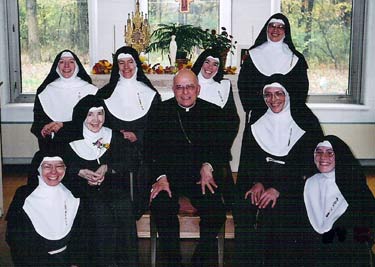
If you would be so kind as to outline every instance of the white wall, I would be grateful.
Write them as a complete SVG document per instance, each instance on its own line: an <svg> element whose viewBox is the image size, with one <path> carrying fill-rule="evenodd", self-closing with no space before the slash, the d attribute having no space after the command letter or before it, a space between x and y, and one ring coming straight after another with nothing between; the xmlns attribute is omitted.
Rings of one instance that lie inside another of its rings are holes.
<svg viewBox="0 0 375 267"><path fill-rule="evenodd" d="M247 0L237 0L232 2L232 29L233 35L239 46L244 46L248 48L253 44L262 27L271 14L271 5L270 1L258 0L249 1Z"/></svg>
<svg viewBox="0 0 375 267"><path fill-rule="evenodd" d="M93 64L102 59L106 59L112 62L112 54L119 48L124 45L124 24L125 26L129 14L135 10L135 0L89 0L90 34L90 62Z"/></svg>

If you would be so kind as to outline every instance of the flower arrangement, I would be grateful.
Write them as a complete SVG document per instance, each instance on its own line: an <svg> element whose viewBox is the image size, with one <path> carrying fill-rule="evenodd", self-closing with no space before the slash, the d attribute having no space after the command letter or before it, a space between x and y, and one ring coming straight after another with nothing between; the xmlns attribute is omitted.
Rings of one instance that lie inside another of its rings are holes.
<svg viewBox="0 0 375 267"><path fill-rule="evenodd" d="M233 54L236 47L237 41L233 41L233 36L229 34L228 33L225 27L221 27L222 32L219 35L216 30L212 29L210 33L208 29L206 29L206 31L207 37L204 44L205 44L205 48L211 48L217 50L221 54L225 54L225 55L229 52Z"/></svg>
<svg viewBox="0 0 375 267"><path fill-rule="evenodd" d="M107 60L100 60L93 66L92 70L92 74L109 74L111 72L112 68L112 64Z"/></svg>
<svg viewBox="0 0 375 267"><path fill-rule="evenodd" d="M102 148L109 149L110 145L110 143L102 143L102 138L99 139L95 142L92 143L93 145L100 149Z"/></svg>

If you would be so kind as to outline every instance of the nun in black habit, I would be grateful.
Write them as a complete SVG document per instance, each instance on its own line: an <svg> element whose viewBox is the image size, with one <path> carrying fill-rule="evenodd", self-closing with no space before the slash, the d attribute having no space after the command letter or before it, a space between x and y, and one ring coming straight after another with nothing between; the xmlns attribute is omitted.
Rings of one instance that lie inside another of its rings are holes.
<svg viewBox="0 0 375 267"><path fill-rule="evenodd" d="M233 197L234 185L231 168L228 161L232 160L231 149L234 140L238 132L239 124L239 118L233 96L232 87L230 82L228 79L224 79L224 64L219 53L216 51L211 49L207 49L200 54L193 66L192 70L197 76L201 88L198 97L199 98L216 105L223 109L223 117L227 123L227 127L222 140L225 141L221 143L225 157L228 164L224 169L226 179L223 193L226 197L226 202L233 202Z"/></svg>
<svg viewBox="0 0 375 267"><path fill-rule="evenodd" d="M7 222L6 241L10 248L13 262L16 267L33 266L37 267L72 266L86 266L87 254L87 246L84 228L85 226L83 212L84 210L82 201L78 198L74 197L70 191L64 186L66 168L63 159L55 154L48 154L39 151L35 154L33 170L33 180L35 183L22 186L18 188L10 205L6 218Z"/></svg>
<svg viewBox="0 0 375 267"><path fill-rule="evenodd" d="M98 89L93 85L90 77L85 70L77 56L71 50L62 50L56 57L49 73L47 77L39 87L36 94L33 112L34 112L34 120L30 131L37 137L40 150L46 150L61 149L64 143L69 142L70 134L66 129L67 124L71 121L73 109L79 100L89 94L95 95Z"/></svg>
<svg viewBox="0 0 375 267"><path fill-rule="evenodd" d="M249 111L262 107L262 90L268 78L273 74L283 74L290 81L291 87L287 90L294 90L299 92L298 97L291 99L292 106L298 105L298 103L305 103L308 93L309 83L307 73L308 65L303 55L297 51L292 41L290 23L285 15L278 13L271 16L267 21L255 41L254 45L249 48L249 55L241 67L238 79L238 88L242 105L247 115Z"/></svg>
<svg viewBox="0 0 375 267"><path fill-rule="evenodd" d="M133 152L131 152L134 158L135 165L133 171L136 183L135 188L139 193L136 195L144 197L135 203L139 206L135 207L139 217L147 209L148 205L147 193L149 184L148 177L149 175L147 166L144 163L144 136L148 126L149 116L160 101L160 95L143 72L140 59L137 51L131 47L125 46L118 49L113 58L113 66L109 83L98 91L97 96L104 99L107 119L113 130L122 134L123 138L130 141L132 145Z"/></svg>
<svg viewBox="0 0 375 267"><path fill-rule="evenodd" d="M113 67L109 83L98 91L97 96L105 100L107 118L113 130L122 133L124 139L128 140L135 145L138 154L143 155L144 133L146 129L149 115L160 100L160 96L149 80L145 75L142 68L138 53L134 48L125 46L117 50L113 59Z"/></svg>
<svg viewBox="0 0 375 267"><path fill-rule="evenodd" d="M302 243L300 220L303 216L303 193L304 176L308 171L309 158L314 149L313 144L323 136L319 121L307 107L302 110L293 108L291 99L294 95L287 90L290 88L281 75L273 75L263 90L263 108L257 112L252 111L249 123L244 132L237 183L238 196L234 211L234 217L236 225L236 259L239 266L302 266L299 261L303 253L300 248Z"/></svg>
<svg viewBox="0 0 375 267"><path fill-rule="evenodd" d="M92 247L90 251L91 266L134 266L138 266L138 254L135 218L133 214L129 177L129 172L131 168L130 141L123 139L120 134L104 126L105 118L104 101L92 95L88 95L79 102L74 109L72 125L78 131L76 140L70 142L66 152L66 156L68 169L67 186L74 194L88 201L88 222L87 227Z"/></svg>
<svg viewBox="0 0 375 267"><path fill-rule="evenodd" d="M373 232L375 224L375 200L366 183L366 178L359 163L355 158L350 149L340 138L331 135L323 138L316 146L314 153L314 161L317 171L314 175L307 179L304 188L304 201L307 213L305 215L309 221L306 240L312 246L305 258L307 266L372 266L371 258L373 241Z"/></svg>

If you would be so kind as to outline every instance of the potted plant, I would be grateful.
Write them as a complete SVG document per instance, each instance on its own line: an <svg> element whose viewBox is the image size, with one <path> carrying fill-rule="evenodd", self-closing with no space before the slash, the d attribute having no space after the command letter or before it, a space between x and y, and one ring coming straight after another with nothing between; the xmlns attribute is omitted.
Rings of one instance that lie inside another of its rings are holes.
<svg viewBox="0 0 375 267"><path fill-rule="evenodd" d="M190 56L196 46L200 48L204 48L204 42L207 37L207 33L199 27L191 25L179 25L175 23L168 24L159 24L157 29L152 33L151 38L152 42L146 49L146 53L154 51L159 51L163 54L169 54L169 47L171 40L171 35L176 35L175 40L177 44L177 53L176 58L184 58L186 59L188 55Z"/></svg>
<svg viewBox="0 0 375 267"><path fill-rule="evenodd" d="M226 29L225 27L221 27L222 32L219 35L215 30L211 30L211 32L210 33L208 29L204 32L206 32L206 37L204 43L204 49L211 48L219 52L225 65L226 60L228 52L229 53L234 54L234 50L236 47L237 41L233 41L233 36L228 34Z"/></svg>

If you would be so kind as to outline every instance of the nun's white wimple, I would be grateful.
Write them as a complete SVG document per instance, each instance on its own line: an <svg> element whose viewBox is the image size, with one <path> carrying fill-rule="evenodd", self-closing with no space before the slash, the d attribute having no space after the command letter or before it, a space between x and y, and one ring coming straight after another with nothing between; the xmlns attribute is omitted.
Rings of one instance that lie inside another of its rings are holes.
<svg viewBox="0 0 375 267"><path fill-rule="evenodd" d="M205 59L211 59L217 61L215 62L220 62L220 59L215 57L209 56Z"/></svg>
<svg viewBox="0 0 375 267"><path fill-rule="evenodd" d="M285 25L284 21L280 19L277 19L273 18L268 22L271 23L279 23Z"/></svg>
<svg viewBox="0 0 375 267"><path fill-rule="evenodd" d="M325 140L322 142L318 143L318 144L315 149L315 152L317 148L320 147L327 147L332 149L333 148L330 142L326 140Z"/></svg>
<svg viewBox="0 0 375 267"><path fill-rule="evenodd" d="M117 59L132 58L134 59L132 55L127 53L126 54L124 53L120 53L117 58Z"/></svg>
<svg viewBox="0 0 375 267"><path fill-rule="evenodd" d="M63 160L62 158L58 156L53 156L55 157L45 157L43 158L42 163L44 162L59 161L63 161Z"/></svg>
<svg viewBox="0 0 375 267"><path fill-rule="evenodd" d="M104 110L103 106L99 106L101 107L91 107L88 112L92 112L97 111Z"/></svg>
<svg viewBox="0 0 375 267"><path fill-rule="evenodd" d="M74 57L72 53L67 51L66 51L62 53L60 57L61 58L66 57L75 59L74 58Z"/></svg>

